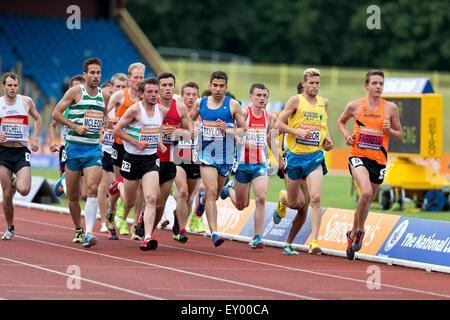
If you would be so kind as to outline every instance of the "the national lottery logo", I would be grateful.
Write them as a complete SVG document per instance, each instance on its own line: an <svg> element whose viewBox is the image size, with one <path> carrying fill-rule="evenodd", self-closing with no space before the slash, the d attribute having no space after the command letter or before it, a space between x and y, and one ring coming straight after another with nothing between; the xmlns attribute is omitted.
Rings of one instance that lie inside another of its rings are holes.
<svg viewBox="0 0 450 320"><path fill-rule="evenodd" d="M388 239L385 246L385 250L386 252L392 249L397 243L401 238L407 229L407 228L409 224L409 220L405 220L400 224L398 225L396 229L392 232L391 236Z"/></svg>

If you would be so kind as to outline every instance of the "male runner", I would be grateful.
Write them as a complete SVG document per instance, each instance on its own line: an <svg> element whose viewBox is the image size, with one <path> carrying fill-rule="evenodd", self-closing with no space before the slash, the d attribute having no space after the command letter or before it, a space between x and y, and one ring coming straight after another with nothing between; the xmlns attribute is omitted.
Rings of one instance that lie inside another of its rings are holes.
<svg viewBox="0 0 450 320"><path fill-rule="evenodd" d="M247 134L242 139L238 137L237 150L237 162L238 166L234 175L234 180L230 180L221 191L221 198L225 199L229 196L235 207L239 210L244 210L249 204L251 186L253 186L255 197L254 232L254 236L249 244L253 248L264 248L264 243L261 238L262 229L264 224L266 196L269 180L267 169L268 164L267 147L270 147L271 139L267 139L274 125L276 118L265 110L268 102L269 95L269 91L265 85L258 83L251 85L250 92L250 100L253 104L243 110L243 116L248 129Z"/></svg>
<svg viewBox="0 0 450 320"><path fill-rule="evenodd" d="M224 238L217 233L217 206L216 202L229 173L234 162L235 144L235 136L243 136L247 134L247 129L239 102L225 95L228 87L228 77L225 72L217 71L211 74L209 87L211 91L212 95L196 101L194 109L190 115L192 120L196 121L200 115L201 121L201 128L199 138L200 153L199 158L201 162L200 173L205 186L205 195L199 199L199 204L205 204L205 208L212 241L215 247L219 246L224 242ZM238 128L234 127L236 121Z"/></svg>
<svg viewBox="0 0 450 320"><path fill-rule="evenodd" d="M139 91L141 95L141 100L130 107L128 109L115 126L114 131L115 136L122 140L126 152L124 153L121 169L121 173L124 179L123 185L125 196L125 207L133 207L136 200L136 196L139 186L139 180L141 180L145 203L143 219L145 227L145 236L143 241L140 246L141 251L154 250L157 248L158 242L153 234L153 226L155 222L156 208L156 204L160 194L159 178L160 166L160 161L157 155L158 146L164 150L166 149L161 143L161 129L162 123L165 113L157 102L159 91L158 79L154 78L144 79L139 86Z"/></svg>
<svg viewBox="0 0 450 320"><path fill-rule="evenodd" d="M310 218L312 231L309 253L322 253L317 241L322 215L321 200L322 182L323 176L327 171L325 164L323 149L327 151L331 149L333 145L327 127L327 114L328 100L318 95L320 84L320 73L318 69L311 68L304 71L302 79L304 88L303 93L291 97L277 119L275 127L281 131L287 133L286 141L287 143L285 175L285 180L287 192L287 201L290 208L297 210L299 215L302 209L307 203L301 188L301 180L305 178L310 198L311 208Z"/></svg>
<svg viewBox="0 0 450 320"><path fill-rule="evenodd" d="M96 244L98 240L93 231L98 205L97 194L102 172L102 152L99 141L103 120L109 128L113 124L108 120L106 106L110 96L104 95L99 87L101 76L101 60L97 58L88 58L83 65L83 76L86 82L77 86L70 88L56 106L52 114L55 121L69 128L66 137L66 152L67 156L66 169L67 196L69 201L69 209L76 228L76 235L72 242L76 243L83 241L83 247L88 248ZM83 171L87 182L87 198L85 207L86 235L83 240L84 231L81 225L81 210L79 202L79 184L81 171ZM65 109L69 109L68 118L63 115Z"/></svg>
<svg viewBox="0 0 450 320"><path fill-rule="evenodd" d="M349 154L349 170L360 191L360 195L355 212L353 226L351 230L347 232L347 244L346 254L349 259L353 261L355 252L361 249L364 236L364 224L367 218L370 206L380 186L384 179L387 161L387 154L390 136L396 140L401 141L403 137L402 127L399 118L398 106L381 98L384 86L384 73L380 70L371 70L366 75L364 86L367 92L364 98L349 102L337 122L339 131L343 134L347 145L351 147ZM345 125L352 116L355 120L352 135Z"/></svg>
<svg viewBox="0 0 450 320"><path fill-rule="evenodd" d="M3 194L3 198L2 205L7 225L7 229L1 239L4 240L11 240L15 233L14 224L14 214L13 199L16 189L23 197L30 192L31 184L30 150L28 149L29 139L29 114L34 120L34 134L30 144L31 151L37 152L39 144L39 137L41 125L41 118L37 110L33 101L30 97L18 94L19 90L19 76L15 73L11 72L7 72L3 75L2 84L2 89L5 95L0 97L0 181Z"/></svg>

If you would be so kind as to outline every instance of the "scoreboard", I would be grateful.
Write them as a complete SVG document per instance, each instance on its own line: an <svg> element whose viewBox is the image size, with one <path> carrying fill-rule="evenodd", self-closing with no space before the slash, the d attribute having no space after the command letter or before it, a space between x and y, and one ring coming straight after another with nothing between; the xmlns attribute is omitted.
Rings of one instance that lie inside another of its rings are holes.
<svg viewBox="0 0 450 320"><path fill-rule="evenodd" d="M397 105L404 135L402 141L398 141L390 139L388 152L390 156L403 157L414 157L437 158L442 156L442 141L443 119L443 100L442 95L433 93L402 93L406 91L404 84L402 90L393 90L392 84L387 77L385 80L385 89L382 98L392 102ZM403 84L408 80L418 80L416 79L401 79ZM396 91L400 93L391 93Z"/></svg>

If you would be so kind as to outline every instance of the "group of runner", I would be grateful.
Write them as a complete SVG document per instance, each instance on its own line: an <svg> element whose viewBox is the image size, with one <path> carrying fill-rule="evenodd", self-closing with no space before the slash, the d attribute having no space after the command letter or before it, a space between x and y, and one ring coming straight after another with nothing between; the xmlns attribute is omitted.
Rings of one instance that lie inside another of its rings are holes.
<svg viewBox="0 0 450 320"><path fill-rule="evenodd" d="M208 91L199 98L199 85L191 81L182 84L179 97L175 96L176 80L171 72L162 72L155 77L145 78L145 66L140 63L130 64L128 75L118 74L101 86L101 60L92 57L83 63L83 75L72 79L71 86L53 110L52 134L57 123L61 125L65 145L60 147L51 142L51 151L60 151L62 176L55 189L58 194L65 192L75 229L74 243L81 243L87 248L96 244L98 240L93 229L98 209L110 234L109 239L118 239L115 223L117 199L123 198L124 211L118 230L128 229L126 218L133 207L135 212L131 232L131 239L141 240L140 250L155 250L159 244L154 232L163 217L167 200L172 191L176 201L172 237L183 244L188 241L187 223L192 211L190 230L204 231L202 215L205 211L212 243L216 248L225 242L217 227L217 200L229 198L239 211L249 206L251 185L255 194L254 235L249 244L253 249L264 248L262 233L270 168L277 167L279 176L285 180L286 190L281 190L272 219L276 225L284 218L288 207L296 211L283 252L288 255L299 254L292 247L293 240L305 222L310 207L311 239L308 253L318 254L322 252L318 242L322 211L321 202L322 180L327 171L324 154L334 147L327 125L329 101L319 95L320 70L312 68L305 70L295 95L290 97L280 115L266 110L269 99L269 90L264 84L254 83L249 90L250 106L243 108L239 102L227 94L228 76L220 70L211 74ZM403 134L396 105L381 98L385 75L379 70L370 70L365 79L366 97L349 102L338 121L338 127L350 147L349 170L360 191L352 230L348 231L347 257L353 260L355 252L361 249L369 206L383 181L387 160L389 136L401 141ZM16 74L6 73L1 86L6 94L0 98L0 175L7 228L1 239L10 240L14 234L12 199L15 191L27 194L31 185L30 154L28 147L28 114L35 119L34 135L30 145L32 151L37 151L41 120L32 100L18 94L19 80ZM84 229L81 223L80 196L86 200ZM347 129L346 122L355 117L353 134Z"/></svg>

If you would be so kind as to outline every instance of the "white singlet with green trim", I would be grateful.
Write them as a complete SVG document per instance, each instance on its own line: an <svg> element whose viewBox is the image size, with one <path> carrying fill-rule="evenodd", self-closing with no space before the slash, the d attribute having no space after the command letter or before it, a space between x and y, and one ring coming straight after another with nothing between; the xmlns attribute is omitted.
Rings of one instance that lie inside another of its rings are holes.
<svg viewBox="0 0 450 320"><path fill-rule="evenodd" d="M66 141L72 143L95 145L99 144L99 141L104 115L105 104L103 98L101 89L99 88L96 96L94 97L89 96L83 84L79 84L82 91L82 96L79 102L68 107L69 111L67 118L71 121L78 125L85 125L89 127L89 129L87 133L83 135L79 135L75 130L69 129L66 136Z"/></svg>

